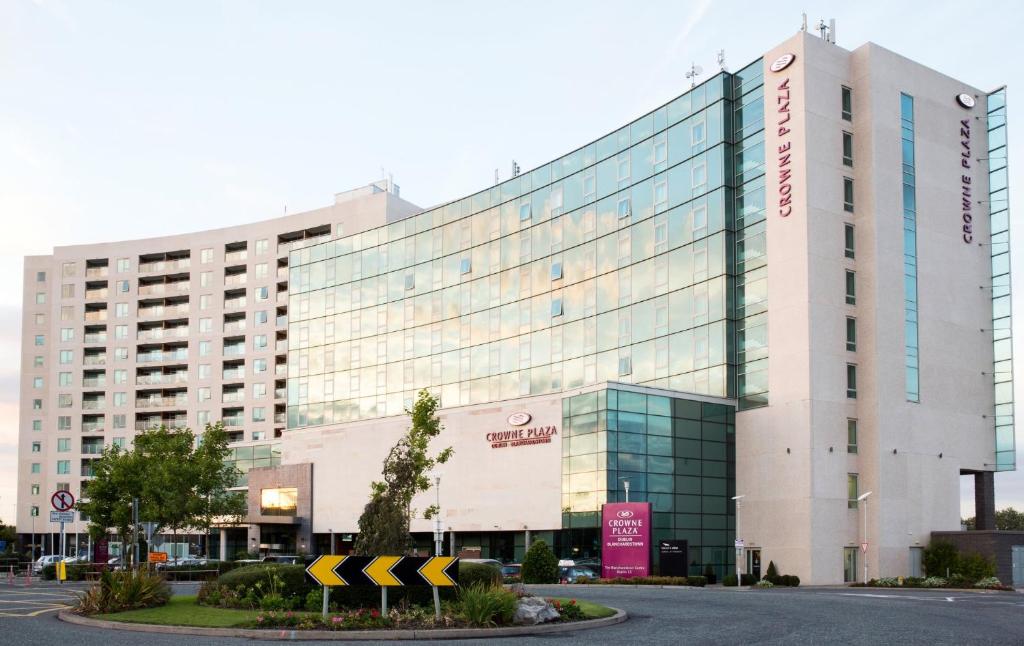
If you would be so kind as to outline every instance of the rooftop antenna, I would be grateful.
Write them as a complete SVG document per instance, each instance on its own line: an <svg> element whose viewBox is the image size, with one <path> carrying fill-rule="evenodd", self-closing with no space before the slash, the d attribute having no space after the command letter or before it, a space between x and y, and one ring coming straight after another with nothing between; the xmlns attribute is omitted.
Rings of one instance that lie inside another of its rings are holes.
<svg viewBox="0 0 1024 646"><path fill-rule="evenodd" d="M494 172L494 185L496 186L500 183L499 174L499 169L495 167Z"/></svg>
<svg viewBox="0 0 1024 646"><path fill-rule="evenodd" d="M801 31L806 33L807 29L807 16L806 12L803 12L802 15Z"/></svg>
<svg viewBox="0 0 1024 646"><path fill-rule="evenodd" d="M820 37L824 40L828 41L828 27L823 19L820 19L817 28L819 32Z"/></svg>
<svg viewBox="0 0 1024 646"><path fill-rule="evenodd" d="M511 169L511 175L513 178L518 176L521 171L520 167L517 162L513 158Z"/></svg>
<svg viewBox="0 0 1024 646"><path fill-rule="evenodd" d="M836 41L836 22L833 17L829 22L829 42L835 45Z"/></svg>
<svg viewBox="0 0 1024 646"><path fill-rule="evenodd" d="M723 49L718 51L717 56L717 62L721 70L719 71L728 72L728 70L725 61L725 50Z"/></svg>
<svg viewBox="0 0 1024 646"><path fill-rule="evenodd" d="M696 85L696 77L702 73L702 67L692 63L690 71L685 74L686 78L691 79L691 88L694 88Z"/></svg>

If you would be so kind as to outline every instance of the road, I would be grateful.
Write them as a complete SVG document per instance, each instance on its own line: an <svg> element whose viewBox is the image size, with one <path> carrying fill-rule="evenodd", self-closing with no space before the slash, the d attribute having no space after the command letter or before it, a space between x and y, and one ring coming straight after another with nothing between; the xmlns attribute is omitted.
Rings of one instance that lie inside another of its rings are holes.
<svg viewBox="0 0 1024 646"><path fill-rule="evenodd" d="M607 628L541 637L489 640L488 644L508 646L526 643L579 645L614 644L893 644L906 645L1024 644L1024 593L1008 593L832 588L753 590L679 588L675 589L583 586L529 586L537 594L585 599L626 610L632 618L623 624ZM56 611L63 604L73 602L73 587L37 583L30 587L0 585L0 643L10 646L72 643L78 646L123 646L144 643L148 646L167 646L189 643L236 645L246 642L240 639L210 639L95 629L74 626L58 621ZM175 586L182 595L194 592L195 586Z"/></svg>

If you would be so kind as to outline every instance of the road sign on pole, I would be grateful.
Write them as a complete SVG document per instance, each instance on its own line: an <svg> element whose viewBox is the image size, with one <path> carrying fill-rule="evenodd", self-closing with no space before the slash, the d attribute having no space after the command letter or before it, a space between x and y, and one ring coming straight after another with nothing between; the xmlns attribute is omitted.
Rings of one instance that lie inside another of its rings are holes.
<svg viewBox="0 0 1024 646"><path fill-rule="evenodd" d="M54 509L59 512L63 512L70 511L73 507L75 503L75 498L71 492L67 491L57 491L51 495L51 503Z"/></svg>
<svg viewBox="0 0 1024 646"><path fill-rule="evenodd" d="M73 523L75 520L75 511L50 511L50 522Z"/></svg>
<svg viewBox="0 0 1024 646"><path fill-rule="evenodd" d="M458 557L356 556L322 555L308 566L306 571L319 585L330 586L363 585L384 587L393 586L432 586L449 587L458 585Z"/></svg>

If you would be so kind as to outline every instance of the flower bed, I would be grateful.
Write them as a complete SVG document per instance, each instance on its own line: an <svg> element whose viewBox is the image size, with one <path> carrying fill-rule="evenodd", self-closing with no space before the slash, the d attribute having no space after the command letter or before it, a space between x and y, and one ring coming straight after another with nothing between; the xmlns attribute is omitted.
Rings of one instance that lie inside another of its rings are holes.
<svg viewBox="0 0 1024 646"><path fill-rule="evenodd" d="M851 587L905 588L959 589L980 589L1006 591L1014 591L1013 587L1005 585L997 577L987 577L974 582L961 576L954 575L948 579L941 577L886 577L875 579L870 579L867 584L861 583L852 583Z"/></svg>

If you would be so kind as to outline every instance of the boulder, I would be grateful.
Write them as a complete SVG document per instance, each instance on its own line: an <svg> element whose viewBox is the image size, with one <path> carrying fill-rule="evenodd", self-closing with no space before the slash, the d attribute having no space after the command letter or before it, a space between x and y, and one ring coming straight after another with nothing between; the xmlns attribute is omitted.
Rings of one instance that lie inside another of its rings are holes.
<svg viewBox="0 0 1024 646"><path fill-rule="evenodd" d="M516 625L534 625L550 621L557 620L560 616L558 612L551 603L540 597L524 597L519 600L513 620Z"/></svg>

